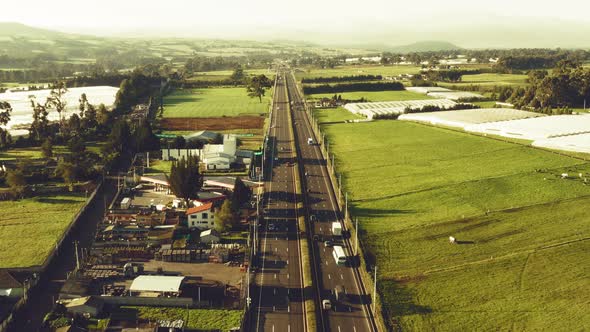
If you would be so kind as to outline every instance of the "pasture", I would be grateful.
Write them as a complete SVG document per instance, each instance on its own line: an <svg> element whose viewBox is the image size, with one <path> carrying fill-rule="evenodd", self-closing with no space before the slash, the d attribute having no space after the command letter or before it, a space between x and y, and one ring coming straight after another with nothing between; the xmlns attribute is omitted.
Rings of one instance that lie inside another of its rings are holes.
<svg viewBox="0 0 590 332"><path fill-rule="evenodd" d="M387 101L398 101L413 100L432 99L432 97L427 96L424 94L417 93L411 91L404 90L400 91L360 91L350 92L336 93L344 99L351 100L358 100L362 98L370 102ZM314 94L306 96L309 98L321 99L322 98L331 98L335 95L333 94Z"/></svg>
<svg viewBox="0 0 590 332"><path fill-rule="evenodd" d="M299 69L295 72L297 79L305 78L326 77L343 76L366 75L398 76L402 74L416 74L420 72L421 67L412 65L390 65L386 66L380 65L352 65L348 66L338 66L334 68L303 68Z"/></svg>
<svg viewBox="0 0 590 332"><path fill-rule="evenodd" d="M352 113L344 108L340 107L336 108L326 108L322 109L318 108L313 109L314 116L318 121L318 123L335 122L343 122L348 120L363 119L365 118L361 116L353 113Z"/></svg>
<svg viewBox="0 0 590 332"><path fill-rule="evenodd" d="M74 195L44 196L25 199L17 201L0 201L0 240L0 249L3 253L0 259L0 268L27 267L41 265L49 254L55 247L56 243L70 224L72 219L84 204L85 200L84 195Z"/></svg>
<svg viewBox="0 0 590 332"><path fill-rule="evenodd" d="M163 320L173 321L176 320L184 320L186 323L185 327L192 329L205 330L217 330L226 332L235 327L239 327L243 314L243 310L213 309L190 309L170 307L138 307L124 306L122 310L131 310L136 311L139 319L152 321Z"/></svg>
<svg viewBox="0 0 590 332"><path fill-rule="evenodd" d="M264 114L268 112L271 99L271 91L266 90L266 94L262 99L261 103L258 98L251 98L248 96L245 88L241 87L239 88L218 88L198 89L178 90L164 98L164 118L196 118L250 115L255 115Z"/></svg>
<svg viewBox="0 0 590 332"><path fill-rule="evenodd" d="M585 207L590 201L590 188L579 178L561 179L560 173L580 174L590 178L590 163L517 144L498 141L465 133L399 121L377 121L368 123L324 125L344 186L348 192L353 216L359 217L365 250L378 266L379 291L384 301L385 317L391 327L397 326L404 330L456 331L474 325L480 330L581 330L590 326L590 318L585 314L590 297L584 264L590 257L590 232L586 226L590 220ZM460 244L449 244L449 235L456 237Z"/></svg>

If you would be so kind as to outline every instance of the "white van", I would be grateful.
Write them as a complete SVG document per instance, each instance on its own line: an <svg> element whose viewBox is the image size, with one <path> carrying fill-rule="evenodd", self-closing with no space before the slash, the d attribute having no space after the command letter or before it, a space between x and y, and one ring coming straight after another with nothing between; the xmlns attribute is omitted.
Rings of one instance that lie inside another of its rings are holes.
<svg viewBox="0 0 590 332"><path fill-rule="evenodd" d="M308 138L307 143L309 145L313 145L314 143L313 139L312 138Z"/></svg>

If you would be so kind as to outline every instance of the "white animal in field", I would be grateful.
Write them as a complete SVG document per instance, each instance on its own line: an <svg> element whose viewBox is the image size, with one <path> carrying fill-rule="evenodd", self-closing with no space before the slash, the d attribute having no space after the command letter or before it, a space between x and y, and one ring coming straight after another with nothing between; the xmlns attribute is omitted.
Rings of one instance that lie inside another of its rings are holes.
<svg viewBox="0 0 590 332"><path fill-rule="evenodd" d="M449 236L449 242L452 244L456 242L456 238L452 236Z"/></svg>
<svg viewBox="0 0 590 332"><path fill-rule="evenodd" d="M567 173L562 173L561 176L562 179L568 178L569 176L569 174Z"/></svg>

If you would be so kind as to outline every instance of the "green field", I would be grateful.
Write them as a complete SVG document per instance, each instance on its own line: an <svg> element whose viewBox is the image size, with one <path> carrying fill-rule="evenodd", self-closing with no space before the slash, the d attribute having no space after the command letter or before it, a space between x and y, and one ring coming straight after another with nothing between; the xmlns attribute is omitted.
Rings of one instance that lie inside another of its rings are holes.
<svg viewBox="0 0 590 332"><path fill-rule="evenodd" d="M12 148L8 150L4 151L0 151L0 160L31 159L36 159L43 158L41 147L29 147L25 148ZM100 142L86 142L86 149L91 152L98 154L100 154L100 147L106 143ZM64 145L55 145L52 150L54 155L69 154L69 149Z"/></svg>
<svg viewBox="0 0 590 332"><path fill-rule="evenodd" d="M304 68L298 69L295 73L298 79L304 78L327 77L344 76L367 75L397 76L401 74L416 74L420 72L421 67L412 65L391 65L387 66L377 65L351 65L349 66L339 66L332 69L330 68Z"/></svg>
<svg viewBox="0 0 590 332"><path fill-rule="evenodd" d="M343 122L347 120L364 119L361 115L354 114L342 107L337 108L329 108L323 109L317 108L313 109L313 113L315 118L317 119L319 123L334 122Z"/></svg>
<svg viewBox="0 0 590 332"><path fill-rule="evenodd" d="M382 101L392 101L415 100L431 99L433 98L422 94L410 91L404 90L402 91L361 91L349 92L337 93L337 95L341 95L343 99L354 100L358 100L364 98L369 101L373 102ZM331 98L336 94L332 93L330 94L314 94L306 96L309 98L314 98L318 99L323 98Z"/></svg>
<svg viewBox="0 0 590 332"><path fill-rule="evenodd" d="M243 314L243 310L208 309L191 309L168 307L130 307L124 306L123 309L137 310L139 319L154 321L157 320L181 320L185 321L185 327L192 329L229 331L231 328L240 327Z"/></svg>
<svg viewBox="0 0 590 332"><path fill-rule="evenodd" d="M245 88L210 88L203 89L179 90L169 95L164 98L164 118L170 118L197 117L211 117L232 116L262 114L267 113L271 100L270 96L271 92L266 90L266 96L262 98L262 102L257 98L249 98Z"/></svg>
<svg viewBox="0 0 590 332"><path fill-rule="evenodd" d="M359 217L363 241L370 257L375 255L379 273L379 289L384 301L386 320L392 325L410 331L505 330L550 330L570 331L590 328L590 317L586 314L590 300L586 263L590 258L590 231L587 226L590 220L586 207L590 201L590 188L579 178L561 179L559 175L565 172L590 176L590 163L520 145L423 125L398 121L376 121L369 123L324 125L325 130L330 140L330 149L336 153L337 169L343 173L342 181L349 194L353 216ZM461 244L449 244L448 236L454 236Z"/></svg>
<svg viewBox="0 0 590 332"><path fill-rule="evenodd" d="M485 74L463 75L461 83L449 83L439 82L439 85L443 86L458 85L484 85L488 86L499 85L497 86L506 85L525 85L528 75L514 74L483 73Z"/></svg>
<svg viewBox="0 0 590 332"><path fill-rule="evenodd" d="M0 247L2 254L0 258L0 267L4 268L11 267L25 267L41 265L50 252L55 248L55 244L70 224L72 219L83 205L85 201L84 195L60 195L58 196L47 196L31 198L17 201L0 201Z"/></svg>

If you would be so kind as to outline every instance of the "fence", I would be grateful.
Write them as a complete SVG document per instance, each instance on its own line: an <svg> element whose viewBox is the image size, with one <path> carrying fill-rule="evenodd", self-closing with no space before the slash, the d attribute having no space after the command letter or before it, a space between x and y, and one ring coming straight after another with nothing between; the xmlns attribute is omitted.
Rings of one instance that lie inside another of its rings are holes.
<svg viewBox="0 0 590 332"><path fill-rule="evenodd" d="M360 276L365 287L376 284L372 272L375 265L374 259L369 259L366 253L365 247L358 235L358 231L352 224L353 217L349 210L348 204L347 195L342 189L341 174L336 173L335 160L335 155L330 153L330 144L324 133L321 132L321 128L317 120L314 116L307 103L305 103L305 109L318 143L320 145L323 158L326 160L328 172L339 209L344 220L344 228L350 231L351 239L357 239L358 243L355 243L356 255L359 259L360 266L365 268L359 268ZM367 289L366 294L373 294L374 317L378 330L383 331L387 330L382 314L383 310L379 293L374 290L370 292Z"/></svg>

